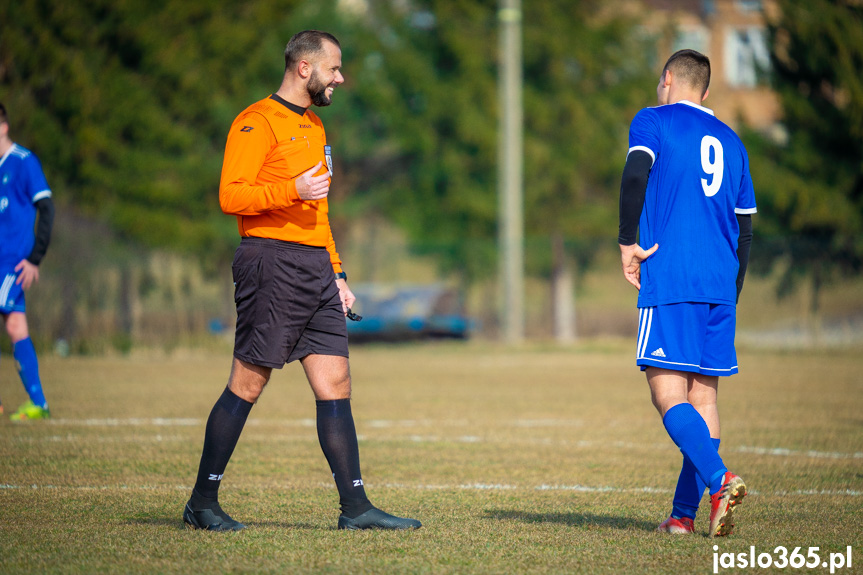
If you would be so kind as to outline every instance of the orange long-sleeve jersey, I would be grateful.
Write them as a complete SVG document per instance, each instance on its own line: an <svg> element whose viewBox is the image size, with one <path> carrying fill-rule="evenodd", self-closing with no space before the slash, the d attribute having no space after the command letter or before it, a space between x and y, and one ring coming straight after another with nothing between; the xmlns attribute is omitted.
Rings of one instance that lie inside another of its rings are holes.
<svg viewBox="0 0 863 575"><path fill-rule="evenodd" d="M220 205L223 213L237 215L239 234L244 237L262 237L327 248L335 273L341 272L341 263L329 225L327 200L309 201L300 200L295 183L297 177L322 162L322 167L315 175L327 172L330 159L325 151L326 137L321 120L311 111L292 105L275 94L250 106L235 119L228 134L219 192Z"/></svg>

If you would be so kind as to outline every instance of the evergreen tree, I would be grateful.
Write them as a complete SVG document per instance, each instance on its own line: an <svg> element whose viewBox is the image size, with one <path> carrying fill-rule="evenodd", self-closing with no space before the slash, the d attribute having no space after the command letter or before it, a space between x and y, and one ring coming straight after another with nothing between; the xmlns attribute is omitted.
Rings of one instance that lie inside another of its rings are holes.
<svg viewBox="0 0 863 575"><path fill-rule="evenodd" d="M863 264L863 137L863 7L860 3L838 0L779 0L780 17L770 25L774 87L780 96L788 138L781 146L751 136L750 155L759 198L759 221L755 231L767 240L753 254L767 254L766 263L784 255L790 262L787 273L779 285L785 294L802 278L811 278L814 288L813 308L817 308L817 294L820 286L836 274L858 272Z"/></svg>
<svg viewBox="0 0 863 575"><path fill-rule="evenodd" d="M447 269L456 269L467 279L496 273L498 104L497 0L419 0L408 3L380 1L346 19L346 68L353 104L333 111L342 132L332 136L342 142L356 194L350 202L359 209L381 210L406 230L415 247L437 253ZM618 177L626 150L626 127L635 111L650 101L645 92L655 76L646 63L645 41L632 23L616 17L598 18L599 3L558 0L525 0L523 4L525 137L525 213L527 237L546 238L528 260L535 273L549 271L549 237L561 234L568 237L603 237L616 225Z"/></svg>
<svg viewBox="0 0 863 575"><path fill-rule="evenodd" d="M12 116L15 136L38 152L59 201L105 221L124 238L145 246L165 247L197 254L206 260L223 259L236 241L235 226L219 210L217 192L225 135L233 116L260 94L265 95L280 78L278 53L285 42L272 25L278 12L266 2L237 3L221 0L195 4L178 0L116 2L112 0L0 2L0 94Z"/></svg>
<svg viewBox="0 0 863 575"><path fill-rule="evenodd" d="M338 92L339 104L321 111L337 158L338 198L332 213L335 220L356 214L389 218L405 229L415 248L436 254L446 268L459 270L464 278L492 275L497 269L497 0L334 1L324 0L267 1L99 0L0 2L0 97L9 107L16 137L37 151L60 201L108 223L122 237L140 244L189 251L213 263L225 261L236 242L235 224L218 210L217 190L226 131L238 111L277 89L283 70L279 55L291 34L306 27L330 30L342 40L346 85ZM525 210L528 236L605 236L615 223L617 181L626 143L626 125L635 111L646 103L644 87L652 76L642 60L645 53L631 22L595 16L601 2L557 0L524 0ZM547 271L547 262L535 257L536 271ZM546 242L536 254L549 252Z"/></svg>

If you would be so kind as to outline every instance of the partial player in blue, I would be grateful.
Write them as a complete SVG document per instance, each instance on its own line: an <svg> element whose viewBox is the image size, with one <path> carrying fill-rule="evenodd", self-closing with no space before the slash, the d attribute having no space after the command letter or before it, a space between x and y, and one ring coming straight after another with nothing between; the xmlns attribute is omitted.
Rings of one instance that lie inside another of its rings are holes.
<svg viewBox="0 0 863 575"><path fill-rule="evenodd" d="M735 347L736 305L743 284L752 236L751 215L757 211L746 150L737 135L700 103L707 97L711 66L708 57L689 49L673 53L663 69L657 88L658 106L639 111L630 125L629 150L621 182L619 239L624 277L637 288L640 314L636 362L646 374L654 403L670 436L683 454L683 464L674 498L671 516L658 527L661 532L693 533L696 512L706 486L711 496L710 536L722 536L732 533L733 509L747 493L744 480L729 471L718 453L720 430L717 400L719 377L735 374L738 370Z"/></svg>
<svg viewBox="0 0 863 575"><path fill-rule="evenodd" d="M14 358L17 364L20 377L30 399L10 416L13 421L50 418L50 412L42 388L36 351L29 335L24 294L39 278L39 265L49 245L54 217L54 207L49 188L38 159L28 150L16 144L10 139L7 109L0 102L0 283L0 313L12 342Z"/></svg>

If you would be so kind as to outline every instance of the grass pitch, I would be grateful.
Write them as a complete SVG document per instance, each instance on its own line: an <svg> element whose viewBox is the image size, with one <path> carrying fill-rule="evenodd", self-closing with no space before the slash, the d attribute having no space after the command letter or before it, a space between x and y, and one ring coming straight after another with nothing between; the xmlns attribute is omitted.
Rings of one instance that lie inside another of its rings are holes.
<svg viewBox="0 0 863 575"><path fill-rule="evenodd" d="M163 357L42 359L42 373L54 420L22 424L0 421L0 573L383 573L711 573L715 552L773 552L776 547L818 547L822 557L853 547L853 573L863 565L863 360L858 352L740 353L741 374L719 384L724 439L720 451L729 467L744 478L752 491L736 514L736 534L718 541L707 538L707 499L703 500L694 536L669 536L653 531L668 514L681 458L651 405L645 380L634 366L631 342L590 343L567 349L534 346L515 350L483 344L353 348L354 404L364 478L371 500L387 511L419 518L425 526L416 532L337 532L337 494L316 438L314 401L298 365L277 372L252 414L226 474L220 499L225 509L250 528L237 534L194 532L183 528L181 512L195 479L206 417L226 382L231 352ZM7 357L0 366L0 394L8 411L26 398Z"/></svg>

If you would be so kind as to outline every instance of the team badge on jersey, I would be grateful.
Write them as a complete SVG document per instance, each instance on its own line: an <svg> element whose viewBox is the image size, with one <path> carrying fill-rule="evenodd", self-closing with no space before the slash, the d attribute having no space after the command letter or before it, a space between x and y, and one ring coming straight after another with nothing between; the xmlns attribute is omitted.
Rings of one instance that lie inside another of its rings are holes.
<svg viewBox="0 0 863 575"><path fill-rule="evenodd" d="M333 166L331 150L331 146L325 144L324 149L326 162L330 177L333 177Z"/></svg>

